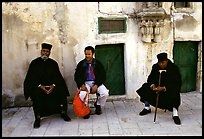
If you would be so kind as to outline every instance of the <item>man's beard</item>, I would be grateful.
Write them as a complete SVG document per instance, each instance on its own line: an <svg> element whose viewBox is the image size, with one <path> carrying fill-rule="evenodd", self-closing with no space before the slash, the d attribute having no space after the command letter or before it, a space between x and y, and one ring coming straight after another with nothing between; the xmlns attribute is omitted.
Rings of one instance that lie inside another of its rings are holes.
<svg viewBox="0 0 204 139"><path fill-rule="evenodd" d="M47 60L49 58L45 55L43 55L40 57L44 60Z"/></svg>

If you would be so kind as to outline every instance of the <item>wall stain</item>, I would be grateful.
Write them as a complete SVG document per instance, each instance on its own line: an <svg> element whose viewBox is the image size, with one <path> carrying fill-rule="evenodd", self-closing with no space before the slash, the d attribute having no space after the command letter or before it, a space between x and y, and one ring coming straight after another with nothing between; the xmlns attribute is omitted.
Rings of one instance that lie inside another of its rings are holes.
<svg viewBox="0 0 204 139"><path fill-rule="evenodd" d="M194 17L186 15L183 15L183 19L181 20L177 20L176 23L176 29L186 31L193 31L196 27L198 23L196 19Z"/></svg>

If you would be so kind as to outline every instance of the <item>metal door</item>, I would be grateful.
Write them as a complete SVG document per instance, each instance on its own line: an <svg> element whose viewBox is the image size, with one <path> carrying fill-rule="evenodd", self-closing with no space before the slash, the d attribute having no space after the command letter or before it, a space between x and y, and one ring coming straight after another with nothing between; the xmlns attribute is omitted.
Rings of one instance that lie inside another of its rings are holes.
<svg viewBox="0 0 204 139"><path fill-rule="evenodd" d="M196 81L197 71L198 53L198 42L194 42L190 41L189 42L181 41L176 41L174 44L173 54L174 58L174 62L179 68L181 73L182 79L181 93L182 92L186 92L195 91L196 89Z"/></svg>
<svg viewBox="0 0 204 139"><path fill-rule="evenodd" d="M124 82L125 84L124 73L124 54L123 56L124 51L123 50L124 44L108 44L106 45L97 45L95 48L95 55L96 59L100 60L104 67L106 72L106 82L104 83L106 87L110 90L109 94L112 95L121 95L125 94L125 89Z"/></svg>

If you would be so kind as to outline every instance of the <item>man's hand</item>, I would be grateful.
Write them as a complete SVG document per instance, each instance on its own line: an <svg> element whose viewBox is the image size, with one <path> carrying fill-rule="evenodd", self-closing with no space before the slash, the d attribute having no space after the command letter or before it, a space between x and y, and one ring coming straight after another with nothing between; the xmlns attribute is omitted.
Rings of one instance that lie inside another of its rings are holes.
<svg viewBox="0 0 204 139"><path fill-rule="evenodd" d="M85 91L87 90L86 86L83 84L80 88L80 90Z"/></svg>
<svg viewBox="0 0 204 139"><path fill-rule="evenodd" d="M47 89L47 94L51 94L49 93L53 92L54 86L52 85L50 85L48 91Z"/></svg>
<svg viewBox="0 0 204 139"><path fill-rule="evenodd" d="M167 89L164 87L159 86L154 88L153 87L153 91L160 91L158 92L162 91L165 91Z"/></svg>
<svg viewBox="0 0 204 139"><path fill-rule="evenodd" d="M41 85L40 87L46 94L50 94L53 90L55 86L54 85L46 86Z"/></svg>
<svg viewBox="0 0 204 139"><path fill-rule="evenodd" d="M92 88L92 91L89 93L95 94L97 91L98 86L96 85L95 84Z"/></svg>
<svg viewBox="0 0 204 139"><path fill-rule="evenodd" d="M154 90L156 87L153 83L150 87L150 89Z"/></svg>

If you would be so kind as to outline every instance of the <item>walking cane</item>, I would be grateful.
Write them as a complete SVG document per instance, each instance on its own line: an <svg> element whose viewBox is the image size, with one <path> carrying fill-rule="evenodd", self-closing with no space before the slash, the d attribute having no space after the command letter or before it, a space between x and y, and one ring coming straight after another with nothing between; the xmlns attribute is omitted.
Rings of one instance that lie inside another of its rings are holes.
<svg viewBox="0 0 204 139"><path fill-rule="evenodd" d="M156 105L154 119L154 123L156 123L156 116L158 104L159 96L159 91L157 91L156 94L157 94L156 101ZM160 72L159 77L159 81L158 86L160 86L161 78L161 74L162 72L166 72L166 70L159 70L159 74Z"/></svg>

